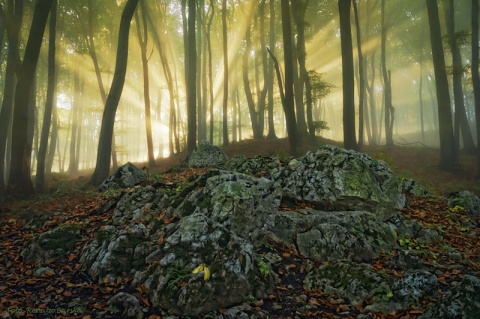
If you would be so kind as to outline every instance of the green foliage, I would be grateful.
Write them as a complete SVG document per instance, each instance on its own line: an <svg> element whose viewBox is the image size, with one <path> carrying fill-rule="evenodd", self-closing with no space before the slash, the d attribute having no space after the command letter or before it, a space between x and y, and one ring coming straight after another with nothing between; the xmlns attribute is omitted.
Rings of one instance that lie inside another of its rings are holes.
<svg viewBox="0 0 480 319"><path fill-rule="evenodd" d="M258 269L260 273L263 278L267 278L271 272L270 267L263 259L258 258L256 261L257 263Z"/></svg>
<svg viewBox="0 0 480 319"><path fill-rule="evenodd" d="M380 285L373 289L372 291L374 296L374 300L377 301L388 301L393 297L393 293L390 288L387 284L380 284Z"/></svg>
<svg viewBox="0 0 480 319"><path fill-rule="evenodd" d="M313 70L309 70L308 73L309 80L312 88L312 101L315 102L323 97L327 95L331 92L332 88L335 88L335 85L329 83L322 80L322 73L319 73Z"/></svg>
<svg viewBox="0 0 480 319"><path fill-rule="evenodd" d="M329 130L331 129L327 126L327 122L322 120L318 121L313 121L314 128L317 133L320 133L322 129L323 130Z"/></svg>
<svg viewBox="0 0 480 319"><path fill-rule="evenodd" d="M175 289L179 288L182 283L186 280L189 279L194 276L194 275L191 270L184 268L169 267L166 272L166 285L168 289Z"/></svg>

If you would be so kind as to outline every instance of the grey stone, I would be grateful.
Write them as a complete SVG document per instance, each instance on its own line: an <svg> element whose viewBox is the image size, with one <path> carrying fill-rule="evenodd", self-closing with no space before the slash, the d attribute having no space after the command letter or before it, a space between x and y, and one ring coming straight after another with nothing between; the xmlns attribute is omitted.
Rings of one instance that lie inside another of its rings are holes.
<svg viewBox="0 0 480 319"><path fill-rule="evenodd" d="M140 319L144 317L140 304L137 298L132 295L122 292L120 292L113 296L108 302L108 311L112 314L120 318L129 318Z"/></svg>
<svg viewBox="0 0 480 319"><path fill-rule="evenodd" d="M480 217L480 198L475 194L469 191L462 191L454 193L449 195L448 202L449 207L454 208L452 207L458 206L462 207L466 211L471 214L477 217Z"/></svg>
<svg viewBox="0 0 480 319"><path fill-rule="evenodd" d="M290 161L289 165L277 168L272 171L272 178L280 182L283 189L283 196L297 200L310 202L324 210L365 210L377 213L381 218L386 219L396 214L404 205L405 199L401 191L400 183L398 179L384 162L375 160L365 154L340 148L335 146L328 145L320 147L316 152L309 152L301 158Z"/></svg>
<svg viewBox="0 0 480 319"><path fill-rule="evenodd" d="M80 226L73 224L65 224L39 235L30 241L22 251L21 255L25 263L31 261L40 262L44 262L48 259L63 256L74 249L77 242L81 240L83 235L82 229Z"/></svg>
<svg viewBox="0 0 480 319"><path fill-rule="evenodd" d="M287 244L296 244L301 254L306 257L318 260L327 260L332 261L346 259L362 262L370 261L382 252L390 250L396 246L395 234L387 224L375 218L374 214L368 212L358 211L330 212L318 211L311 209L280 212L270 216L266 223L266 227L271 237Z"/></svg>
<svg viewBox="0 0 480 319"><path fill-rule="evenodd" d="M423 186L419 185L415 180L407 178L402 178L401 181L401 188L403 193L420 197L425 197L429 195L429 193L427 189Z"/></svg>
<svg viewBox="0 0 480 319"><path fill-rule="evenodd" d="M132 187L141 183L147 181L147 176L142 170L138 168L134 165L129 162L124 165L119 167L114 174L108 177L100 186L100 190L104 191L105 190L110 189L127 188Z"/></svg>
<svg viewBox="0 0 480 319"><path fill-rule="evenodd" d="M211 144L207 141L200 141L196 149L190 155L187 160L187 165L190 167L203 167L214 166L223 162L227 160L228 157L226 155L219 147Z"/></svg>
<svg viewBox="0 0 480 319"><path fill-rule="evenodd" d="M437 277L433 274L425 270L410 270L405 273L402 277L396 280L393 284L391 288L394 294L395 298L404 301L418 301L426 296L431 295L436 291L437 285Z"/></svg>
<svg viewBox="0 0 480 319"><path fill-rule="evenodd" d="M445 294L440 301L435 304L431 307L429 307L425 313L418 318L420 319L475 319L479 318L480 310L480 279L477 277L469 275L465 275L460 284Z"/></svg>

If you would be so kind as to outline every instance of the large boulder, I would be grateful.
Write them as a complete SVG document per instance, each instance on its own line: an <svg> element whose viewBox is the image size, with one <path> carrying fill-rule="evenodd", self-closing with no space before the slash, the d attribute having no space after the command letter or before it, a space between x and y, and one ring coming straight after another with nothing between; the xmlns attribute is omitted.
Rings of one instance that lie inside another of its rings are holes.
<svg viewBox="0 0 480 319"><path fill-rule="evenodd" d="M303 256L317 260L326 260L333 261L347 259L362 262L368 262L377 257L383 252L388 251L397 246L395 233L390 226L376 218L374 214L363 211L346 211L328 212L309 209L294 211L282 211L270 216L266 223L266 227L271 237L286 244L295 244Z"/></svg>
<svg viewBox="0 0 480 319"><path fill-rule="evenodd" d="M143 284L153 305L181 315L197 315L241 303L250 295L257 295L258 289L265 286L259 285L255 248L263 240L264 224L269 215L275 214L280 204L282 190L277 183L265 178L258 178L238 173L212 170L184 189L183 196L171 197L150 187L140 188L123 196L115 209L112 223L103 227L92 241L85 245L81 258L88 273L99 282L105 277L113 281L127 273L134 278L134 284ZM201 265L200 271L192 272Z"/></svg>
<svg viewBox="0 0 480 319"><path fill-rule="evenodd" d="M320 209L325 210L364 210L377 213L383 219L387 219L403 208L405 200L399 180L392 172L386 163L372 159L367 154L328 145L320 147L316 152L309 152L301 158L291 160L287 166L274 169L271 177L282 184L283 196L297 200L310 202Z"/></svg>
<svg viewBox="0 0 480 319"><path fill-rule="evenodd" d="M176 216L181 217L178 223L166 229L165 240L155 253L159 260L149 267L153 270L144 283L149 290L149 296L153 305L169 309L176 313L186 315L196 315L243 302L248 295L255 295L257 268L254 247L260 236L263 225L268 216L276 211L280 203L281 190L273 181L263 178L257 178L237 173L218 172L218 174L207 179L204 187L192 192L175 211ZM211 273L211 277L207 281L202 273L192 275L192 270L204 263Z"/></svg>
<svg viewBox="0 0 480 319"><path fill-rule="evenodd" d="M187 160L187 165L190 167L203 167L214 166L223 162L228 158L224 152L217 146L211 144L207 141L200 141L196 149L190 155Z"/></svg>

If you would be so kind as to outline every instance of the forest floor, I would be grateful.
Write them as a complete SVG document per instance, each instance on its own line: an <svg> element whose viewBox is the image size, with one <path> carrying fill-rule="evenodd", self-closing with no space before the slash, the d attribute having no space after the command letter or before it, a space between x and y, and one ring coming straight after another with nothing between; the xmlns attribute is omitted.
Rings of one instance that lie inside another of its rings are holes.
<svg viewBox="0 0 480 319"><path fill-rule="evenodd" d="M91 188L82 187L88 179L87 175L70 179L55 173L50 180L50 192L38 195L31 199L15 200L0 198L0 318L99 318L98 313L104 313L108 299L122 290L137 296L146 310L146 318L161 318L162 313L150 305L144 293L129 286L130 278L115 283L107 282L99 284L88 279L88 275L83 272L79 260L82 247L112 216L113 208L99 215L92 213L97 211L109 201L104 195ZM480 231L480 220L465 215L460 211L448 208L445 196L454 191L469 190L480 195L480 184L475 178L475 156L461 155L458 168L452 172L442 172L437 169L439 151L421 146L411 147L395 147L390 149L365 147L364 151L374 158L384 160L398 176L412 178L429 189L433 196L426 198L409 197L403 212L407 217L442 231L442 242L421 247L409 242L407 249L425 250L424 263L435 270L439 283L439 291L445 291L460 281L465 273L480 275L480 247L477 242ZM304 258L290 248L273 243L267 248L282 256L282 262L273 270L280 275L280 283L276 292L264 300L253 301L251 305L266 313L272 318L354 318L365 312L364 308L368 303L354 307L349 306L340 299L335 299L318 292L305 291L301 286L306 273L302 265ZM23 262L20 253L27 242L34 236L52 229L62 223L88 223L88 234L64 260L48 260L45 265L53 269L40 278L34 275L35 265ZM275 140L247 141L233 143L223 149L229 157L238 154L247 156L280 154L288 157L288 141L284 139ZM165 181L181 184L194 174L202 173L202 169L186 169L180 172L166 173L168 169L182 162L184 156L176 155L167 159L159 159L156 168L150 170L149 175L155 174ZM429 304L439 299L432 296L423 301L416 307L390 314L377 313L370 318L403 319L418 318ZM386 266L397 252L393 252L381 256L372 262L372 267L396 276L402 275L397 271ZM27 228L28 223L39 212L50 214L51 219L41 228ZM465 257L461 262L449 258L445 246L462 252ZM79 298L89 300L87 309L71 307L71 301ZM302 156L307 149L316 149L319 145L306 145L298 153ZM460 226L467 218L472 226L467 229ZM311 309L298 312L300 308ZM103 314L101 318L111 318Z"/></svg>

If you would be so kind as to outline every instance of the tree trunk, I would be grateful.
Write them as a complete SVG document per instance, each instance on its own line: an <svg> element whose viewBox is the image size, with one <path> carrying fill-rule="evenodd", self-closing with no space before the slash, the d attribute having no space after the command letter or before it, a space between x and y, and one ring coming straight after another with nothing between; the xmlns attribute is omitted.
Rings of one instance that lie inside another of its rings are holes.
<svg viewBox="0 0 480 319"><path fill-rule="evenodd" d="M53 0L39 0L36 5L21 70L16 87L12 133L12 153L10 174L7 189L7 193L14 195L29 195L35 192L34 190L30 175L31 144L28 140L28 123L33 120L28 116L29 112L29 100L30 96L25 92L30 92L35 77L35 73L47 20Z"/></svg>
<svg viewBox="0 0 480 319"><path fill-rule="evenodd" d="M454 0L449 0L449 9L445 8L445 12L447 23L447 31L449 39L448 42L452 56L453 84L454 102L455 108L455 126L459 126L459 128L455 130L456 134L455 138L456 144L456 153L459 149L459 130L460 128L463 141L463 149L469 154L476 154L476 149L466 114L462 84L463 69L461 53L456 40L455 35Z"/></svg>
<svg viewBox="0 0 480 319"><path fill-rule="evenodd" d="M356 35L358 55L359 71L359 132L359 136L358 147L360 151L363 147L364 141L364 110L365 88L365 82L364 61L362 49L361 32L357 4L356 0L352 0L353 7L354 11L356 30Z"/></svg>
<svg viewBox="0 0 480 319"><path fill-rule="evenodd" d="M118 40L118 44L115 71L111 87L105 106L103 114L99 140L96 164L95 169L90 181L91 185L99 185L109 175L110 161L115 115L124 85L127 66L130 23L136 7L139 0L128 0L124 8L121 19Z"/></svg>
<svg viewBox="0 0 480 319"><path fill-rule="evenodd" d="M5 84L3 94L3 98L0 116L0 195L4 194L6 189L6 177L8 176L7 165L10 161L10 159L7 155L7 149L11 148L7 146L12 143L10 137L11 135L13 110L15 94L16 77L15 73L17 69L17 64L21 62L18 58L19 33L23 15L23 1L16 1L14 7L12 2L10 2L8 8L8 14L12 16L11 32L7 32L8 42L8 47L6 67L4 80Z"/></svg>
<svg viewBox="0 0 480 319"><path fill-rule="evenodd" d="M187 153L190 154L196 149L196 133L197 129L196 108L196 85L197 63L197 56L195 42L196 42L195 29L195 20L196 11L195 0L188 0L188 11L186 52L185 63L188 76L186 76L187 110Z"/></svg>
<svg viewBox="0 0 480 319"><path fill-rule="evenodd" d="M78 69L76 69L72 72L74 73L73 77L74 87L74 94L73 103L71 111L72 113L71 130L70 149L69 153L70 155L68 171L69 175L75 175L78 171L78 162L79 154L77 150L79 146L79 141L81 131L79 125L79 119L81 103L80 98L82 94Z"/></svg>
<svg viewBox="0 0 480 319"><path fill-rule="evenodd" d="M478 69L479 69L479 26L478 18L479 12L479 0L471 0L471 28L472 32L471 36L472 58L472 76L473 88L475 104L475 114L477 133L477 179L480 179L480 78Z"/></svg>
<svg viewBox="0 0 480 319"><path fill-rule="evenodd" d="M52 108L57 106L53 106L55 91L56 93L56 82L55 84L56 76L56 70L55 66L56 62L55 54L56 48L56 26L57 4L57 0L53 0L50 13L49 36L48 65L47 93L46 98L40 142L37 159L36 179L35 180L36 191L41 193L45 191L45 165L48 143L51 121Z"/></svg>
<svg viewBox="0 0 480 319"><path fill-rule="evenodd" d="M290 11L289 0L281 0L281 6L282 26L284 46L284 59L285 81L285 90L284 99L282 99L285 116L290 147L291 154L296 157L299 141L296 117L294 103L294 91L293 87L294 78L292 62L293 58L292 32L291 27ZM281 83L280 79L279 83Z"/></svg>
<svg viewBox="0 0 480 319"><path fill-rule="evenodd" d="M222 26L223 48L224 63L223 65L224 69L223 80L223 97L222 106L223 124L222 128L223 136L223 145L229 145L228 132L228 109L227 105L228 101L228 44L227 40L228 36L227 30L226 11L226 0L222 0Z"/></svg>
<svg viewBox="0 0 480 319"><path fill-rule="evenodd" d="M384 86L384 98L385 116L384 120L385 125L386 147L393 147L393 131L394 115L394 111L392 103L392 95L391 82L390 71L386 67L386 38L387 28L385 20L385 0L382 0L382 11L381 18L382 22L381 43L381 57L382 71Z"/></svg>
<svg viewBox="0 0 480 319"><path fill-rule="evenodd" d="M267 84L268 90L267 114L268 118L268 131L267 138L272 139L278 138L276 136L274 122L274 100L273 96L274 72L273 59L270 59L268 66L268 80ZM269 7L270 14L269 39L269 45L271 51L272 49L272 54L274 54L275 42L275 1L270 0Z"/></svg>
<svg viewBox="0 0 480 319"><path fill-rule="evenodd" d="M344 143L344 147L348 149L357 149L355 123L354 87L354 78L353 55L352 40L350 20L350 16L351 0L338 0L338 4L340 19L341 42L342 60L343 105L343 121Z"/></svg>
<svg viewBox="0 0 480 319"><path fill-rule="evenodd" d="M455 165L455 152L451 111L450 110L450 99L443 47L442 43L437 1L435 0L426 0L429 24L430 28L430 35L431 47L433 59L435 75L437 101L438 107L439 128L440 142L440 169L445 170L452 170Z"/></svg>
<svg viewBox="0 0 480 319"><path fill-rule="evenodd" d="M153 144L152 134L151 115L151 108L149 76L149 72L147 54L148 33L147 30L147 20L145 14L146 9L144 3L145 2L141 2L142 14L142 24L140 24L140 20L138 15L138 11L135 11L135 17L137 28L137 35L141 51L142 65L143 69L144 103L145 115L146 133L147 145L148 161L150 169L155 166L155 162ZM143 27L143 35L142 32L141 27Z"/></svg>

